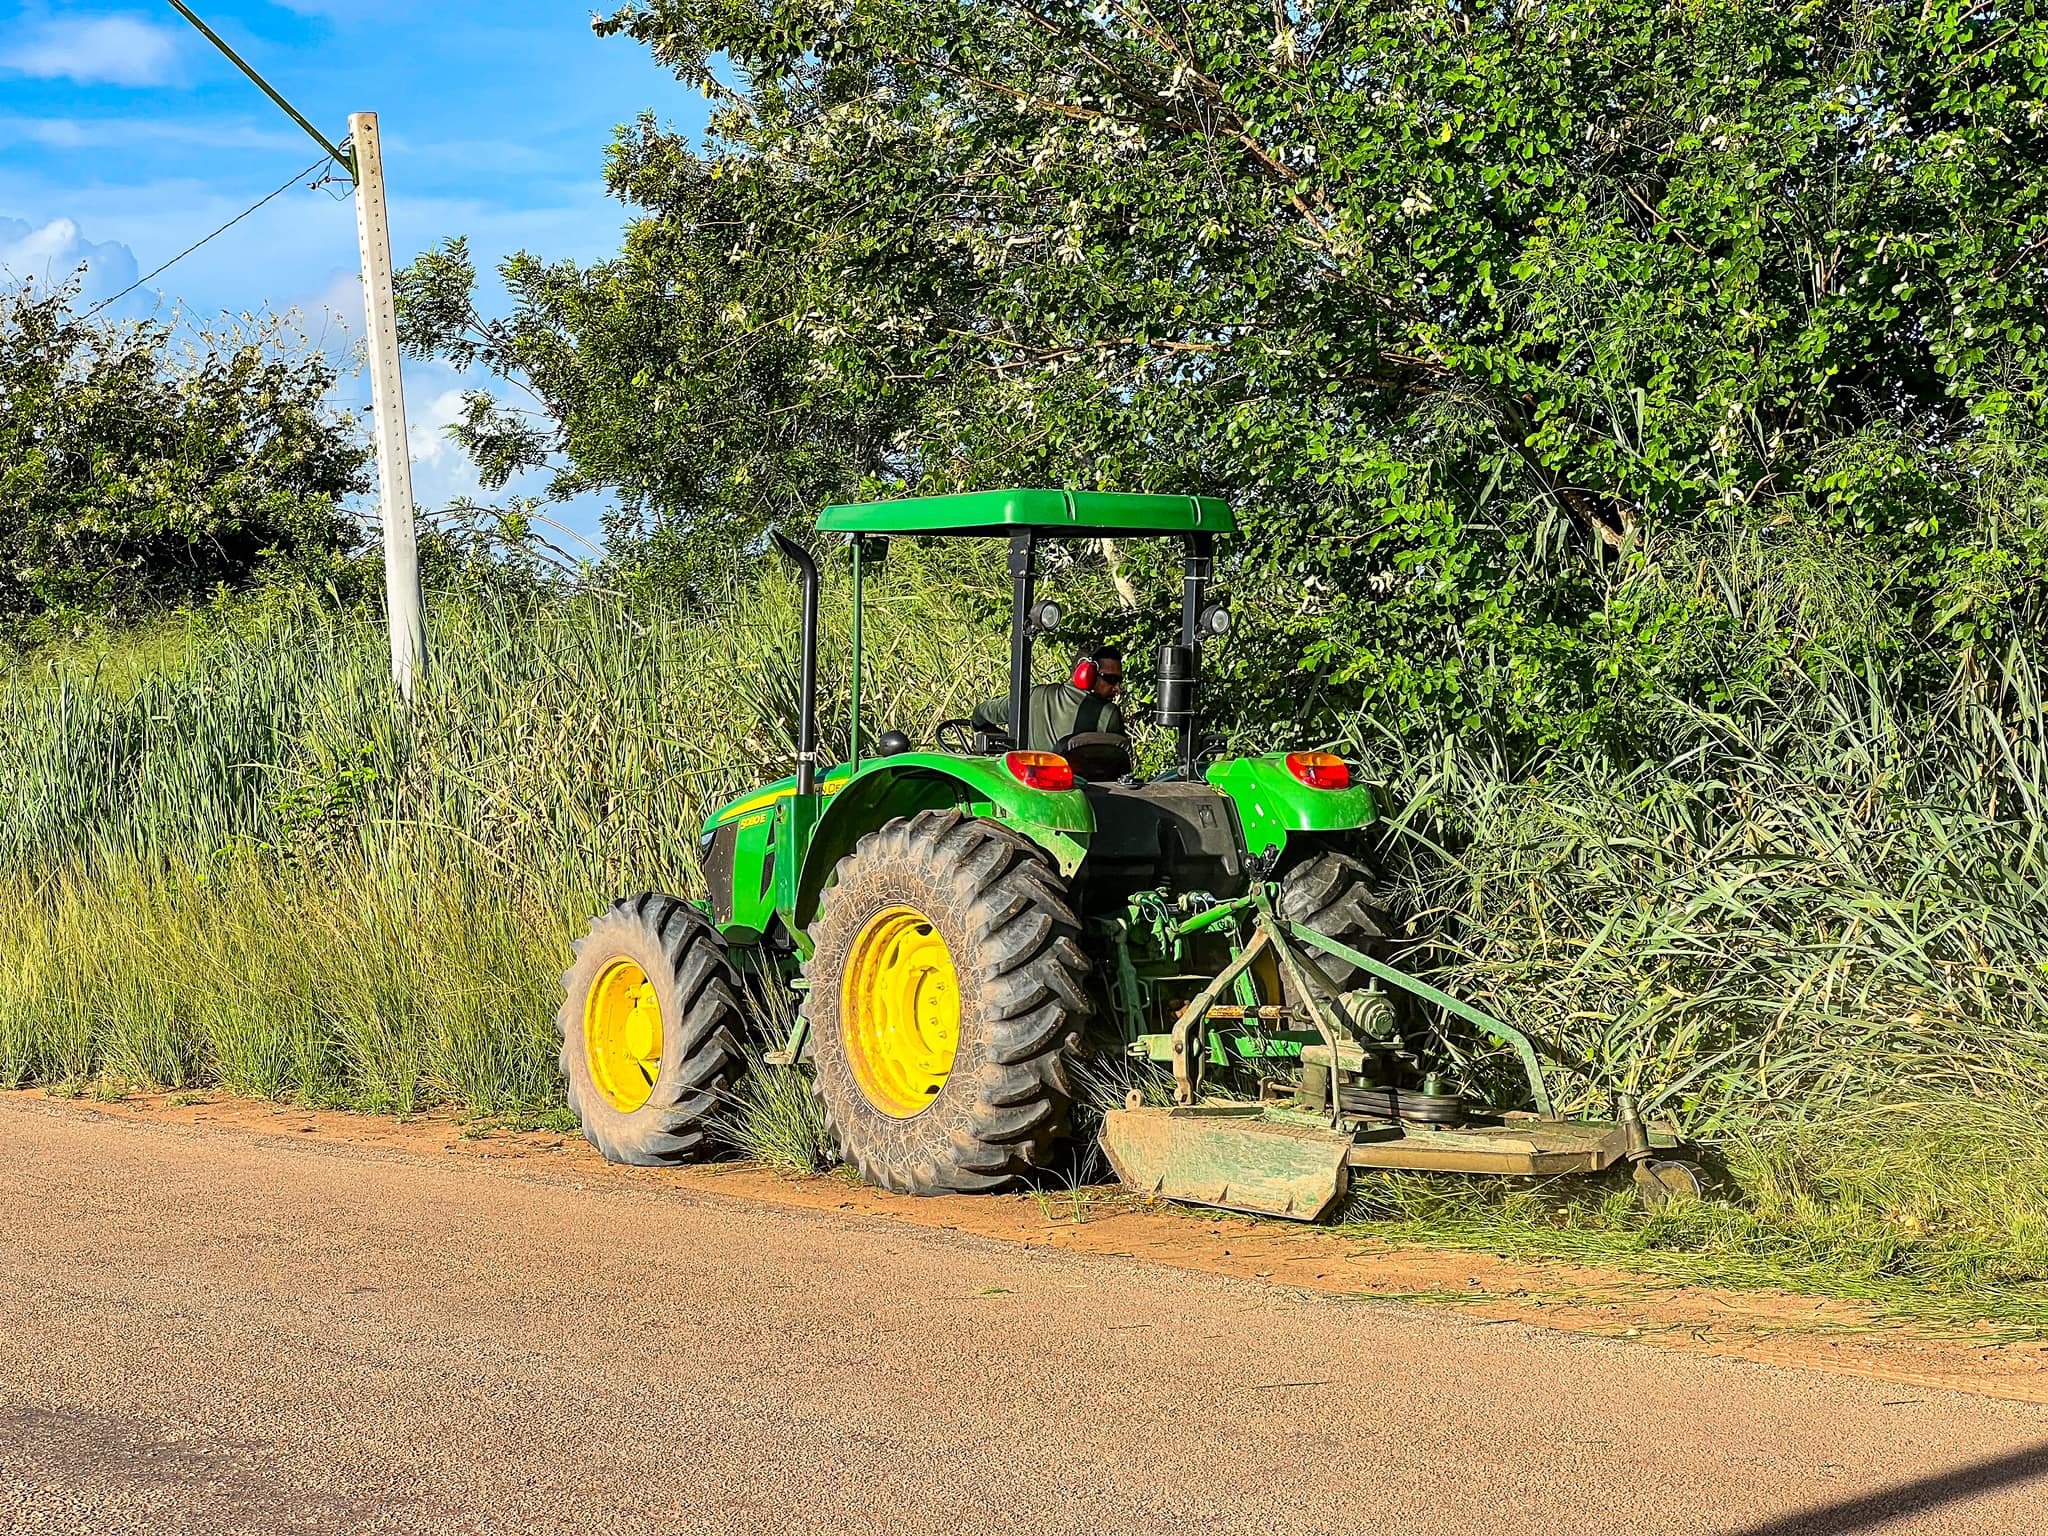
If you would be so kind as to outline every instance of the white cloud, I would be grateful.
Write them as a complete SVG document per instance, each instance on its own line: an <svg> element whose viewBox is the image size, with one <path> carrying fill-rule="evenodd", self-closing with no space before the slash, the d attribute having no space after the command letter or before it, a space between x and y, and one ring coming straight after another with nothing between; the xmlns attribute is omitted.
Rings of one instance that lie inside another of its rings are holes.
<svg viewBox="0 0 2048 1536"><path fill-rule="evenodd" d="M407 432L415 505L426 515L466 501L490 506L515 493L512 489L494 492L485 489L469 456L447 435L447 428L464 417L463 394L473 385L445 363L408 361L405 368L408 393Z"/></svg>
<svg viewBox="0 0 2048 1536"><path fill-rule="evenodd" d="M423 519L462 502L501 507L514 497L543 495L549 477L546 471L529 471L516 476L508 486L495 491L484 488L469 455L447 435L446 429L464 416L464 394L478 388L502 398L506 392L497 381L462 373L438 360L407 359L404 365L408 402L408 446L412 467L414 501ZM549 504L542 509L541 535L573 561L599 557L601 518L610 504L609 496L587 493L566 504ZM368 427L367 405L361 408Z"/></svg>
<svg viewBox="0 0 2048 1536"><path fill-rule="evenodd" d="M0 113L0 151L23 145L59 150L114 149L133 146L139 141L178 146L202 146L211 151L235 149L296 152L310 144L304 134L289 125L271 130L248 121L201 118L177 119L125 116L93 117L38 117Z"/></svg>
<svg viewBox="0 0 2048 1536"><path fill-rule="evenodd" d="M456 386L436 393L421 406L408 412L409 449L415 470L439 468L451 463L466 462L466 455L447 435L447 429L464 418L463 389Z"/></svg>
<svg viewBox="0 0 2048 1536"><path fill-rule="evenodd" d="M325 330L351 336L361 332L367 323L360 275L354 270L341 269L334 272L325 284L305 306L311 321Z"/></svg>
<svg viewBox="0 0 2048 1536"><path fill-rule="evenodd" d="M89 302L112 295L132 283L139 272L133 252L124 244L117 242L94 243L84 239L73 219L59 217L38 227L22 220L0 217L0 283L31 282L42 288L59 286L84 267L80 297Z"/></svg>
<svg viewBox="0 0 2048 1536"><path fill-rule="evenodd" d="M0 67L37 78L64 78L82 84L145 86L167 83L175 75L179 54L177 34L133 15L53 16L32 25L24 39L0 53Z"/></svg>

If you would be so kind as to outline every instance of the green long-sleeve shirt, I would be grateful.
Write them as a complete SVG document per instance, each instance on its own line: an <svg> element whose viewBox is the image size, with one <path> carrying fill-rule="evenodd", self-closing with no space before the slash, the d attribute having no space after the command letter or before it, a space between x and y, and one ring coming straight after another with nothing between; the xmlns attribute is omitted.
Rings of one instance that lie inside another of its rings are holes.
<svg viewBox="0 0 2048 1536"><path fill-rule="evenodd" d="M1119 705L1063 681L1037 685L1029 691L1027 714L1028 730L1026 739L1016 744L1026 750L1055 750L1071 735L1095 732L1128 734ZM1009 732L1009 699L1003 696L978 705L971 714L972 725L981 730Z"/></svg>

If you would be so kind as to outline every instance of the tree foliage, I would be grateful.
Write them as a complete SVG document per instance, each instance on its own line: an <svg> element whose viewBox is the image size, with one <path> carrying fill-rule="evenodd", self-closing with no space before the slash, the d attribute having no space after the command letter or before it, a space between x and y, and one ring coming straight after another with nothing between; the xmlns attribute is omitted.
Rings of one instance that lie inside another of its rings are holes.
<svg viewBox="0 0 2048 1536"><path fill-rule="evenodd" d="M551 499L607 491L617 504L606 529L613 549L626 564L660 568L686 586L718 586L708 575L776 522L794 526L885 462L891 439L889 404L858 399L815 375L813 348L789 325L786 306L812 283L799 250L764 251L754 260L735 260L690 209L674 207L677 148L648 133L657 167L618 153L610 166L613 189L652 210L633 224L618 258L586 268L516 254L500 271L514 304L509 318L486 318L475 305L475 269L460 237L421 258L398 278L400 340L415 355L436 354L516 383L514 402L473 388L451 433L478 465L485 488L498 489L522 471L548 468Z"/></svg>
<svg viewBox="0 0 2048 1536"><path fill-rule="evenodd" d="M291 348L275 320L179 344L168 324L98 322L76 313L74 287L44 290L25 285L0 295L0 624L30 636L87 619L133 616L289 570L302 575L353 549L360 537L342 502L363 489L367 451L352 421L327 403L336 373L324 356Z"/></svg>
<svg viewBox="0 0 2048 1536"><path fill-rule="evenodd" d="M601 406L608 444L645 424L744 476L753 505L805 512L833 486L942 488L1026 480L1229 495L1251 533L1230 575L1246 624L1231 645L1242 696L1283 719L1322 702L1545 744L1642 737L1645 698L1728 694L1734 608L1685 573L1703 538L1748 539L1761 557L1855 574L1883 622L1827 642L1913 649L1934 688L1962 655L2032 633L2042 566L2048 232L2048 26L2039 0L1575 1L1495 7L1318 0L862 0L637 0L598 25L635 38L716 102L710 139L697 147L643 119L613 147L612 188L644 208L619 263L650 293L686 275L695 330L659 334L643 312L632 336L675 353L646 376L692 380L666 394L590 391L593 374L638 380L650 365L512 267L519 344L529 356L572 355L578 390L556 423ZM784 472L817 457L739 452L716 433L736 416L755 445L780 407L828 458L814 480ZM767 387L736 414L727 370L736 340L772 358ZM698 528L719 495L673 483L641 502ZM1764 669L1835 663L1819 653L1753 658ZM568 429L551 442L580 467L596 462Z"/></svg>

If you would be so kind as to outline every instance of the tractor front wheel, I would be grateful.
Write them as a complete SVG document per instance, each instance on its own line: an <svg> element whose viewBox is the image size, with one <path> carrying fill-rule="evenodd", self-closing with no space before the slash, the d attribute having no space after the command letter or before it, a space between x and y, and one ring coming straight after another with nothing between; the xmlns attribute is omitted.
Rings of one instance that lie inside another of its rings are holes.
<svg viewBox="0 0 2048 1536"><path fill-rule="evenodd" d="M1088 1010L1080 927L1051 864L1034 844L991 822L949 810L895 820L863 838L839 864L820 900L804 1005L815 1071L814 1090L843 1156L868 1182L901 1192L922 1194L1000 1189L1045 1161L1065 1129L1072 1092L1068 1066Z"/></svg>
<svg viewBox="0 0 2048 1536"><path fill-rule="evenodd" d="M612 1162L656 1166L704 1157L713 1143L708 1121L723 1106L744 1065L737 980L720 935L699 911L673 896L650 893L624 899L592 921L588 935L575 943L576 961L564 977L565 998L558 1016L569 1102L589 1140Z"/></svg>

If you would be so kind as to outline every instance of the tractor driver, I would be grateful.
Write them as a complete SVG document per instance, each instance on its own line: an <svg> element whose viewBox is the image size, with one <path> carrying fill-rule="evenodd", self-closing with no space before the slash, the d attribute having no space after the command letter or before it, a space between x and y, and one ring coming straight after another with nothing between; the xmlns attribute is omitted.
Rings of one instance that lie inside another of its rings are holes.
<svg viewBox="0 0 2048 1536"><path fill-rule="evenodd" d="M1128 736L1123 715L1116 701L1123 683L1123 658L1121 648L1107 644L1078 659L1068 679L1034 686L1028 694L1026 739L1015 743L1021 749L1059 751L1069 738L1078 734L1101 733ZM977 730L1009 734L1009 698L1001 697L979 704L972 712L971 723Z"/></svg>

